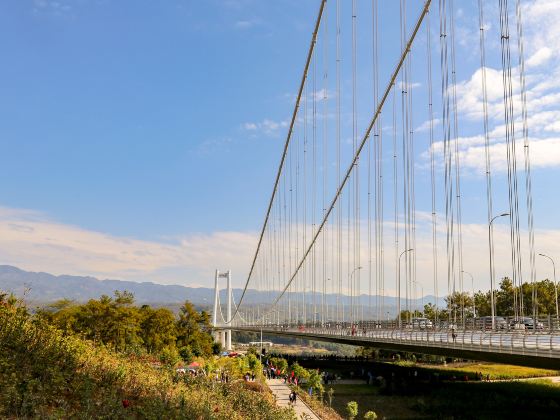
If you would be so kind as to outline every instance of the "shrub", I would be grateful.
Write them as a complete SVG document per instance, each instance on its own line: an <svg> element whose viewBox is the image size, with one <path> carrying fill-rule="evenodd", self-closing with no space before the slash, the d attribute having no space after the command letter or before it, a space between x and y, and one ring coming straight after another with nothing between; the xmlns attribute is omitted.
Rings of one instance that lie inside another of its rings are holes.
<svg viewBox="0 0 560 420"><path fill-rule="evenodd" d="M265 419L276 420L293 419L290 411L277 408L268 394L247 390L241 383L225 384L217 383L206 377L179 376L170 369L152 367L151 363L134 356L117 353L74 336L66 336L43 320L36 319L12 306L0 305L0 403L0 418L122 418L214 419L218 420Z"/></svg>
<svg viewBox="0 0 560 420"><path fill-rule="evenodd" d="M186 346L184 346L179 349L179 354L182 360L186 363L191 363L194 357L194 355L189 345Z"/></svg>
<svg viewBox="0 0 560 420"><path fill-rule="evenodd" d="M348 419L351 420L355 419L358 414L358 406L357 402L353 401L349 402L348 401L346 408L348 416Z"/></svg>
<svg viewBox="0 0 560 420"><path fill-rule="evenodd" d="M372 411L367 411L369 412L365 413L364 418L366 420L375 420L377 419L377 415L376 413Z"/></svg>

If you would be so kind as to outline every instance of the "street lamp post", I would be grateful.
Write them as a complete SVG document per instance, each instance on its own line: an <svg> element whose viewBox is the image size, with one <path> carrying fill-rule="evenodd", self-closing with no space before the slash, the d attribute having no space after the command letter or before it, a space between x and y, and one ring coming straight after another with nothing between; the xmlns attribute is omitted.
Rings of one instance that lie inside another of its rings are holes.
<svg viewBox="0 0 560 420"><path fill-rule="evenodd" d="M362 266L357 266L359 267L354 268L349 278L349 282L351 286L352 283L352 279L355 272L362 269ZM356 320L354 314L354 305L352 305L352 311L351 315L352 321L354 324Z"/></svg>
<svg viewBox="0 0 560 420"><path fill-rule="evenodd" d="M413 251L412 247L411 249L404 250L399 256L398 261L398 271L397 284L398 296L397 303L398 321L398 325L399 329L402 328L401 311L401 302L400 271L400 263L402 255L403 255L407 252Z"/></svg>
<svg viewBox="0 0 560 420"><path fill-rule="evenodd" d="M473 296L473 317L476 318L476 306L475 301L474 284L474 280L472 274L463 270L462 272L465 274L469 275L471 279L472 292Z"/></svg>
<svg viewBox="0 0 560 420"><path fill-rule="evenodd" d="M490 289L491 305L492 329L493 331L495 328L495 318L494 295L494 270L493 263L492 240L492 224L496 218L501 217L509 216L509 213L503 213L493 217L489 223L488 233L489 245L490 270L490 275L491 291Z"/></svg>
<svg viewBox="0 0 560 420"><path fill-rule="evenodd" d="M324 320L326 319L326 322L330 321L329 320L328 315L329 315L329 311L328 294L328 285L331 280L332 280L331 278L327 278L327 284L326 289L327 287L325 299L326 305L326 312L324 316ZM325 323L325 321L323 321L323 327Z"/></svg>
<svg viewBox="0 0 560 420"><path fill-rule="evenodd" d="M553 268L554 284L555 290L555 294L556 314L557 322L558 324L559 316L558 293L557 288L555 264L554 260L549 256L545 254L541 253L537 255L547 258L552 262Z"/></svg>

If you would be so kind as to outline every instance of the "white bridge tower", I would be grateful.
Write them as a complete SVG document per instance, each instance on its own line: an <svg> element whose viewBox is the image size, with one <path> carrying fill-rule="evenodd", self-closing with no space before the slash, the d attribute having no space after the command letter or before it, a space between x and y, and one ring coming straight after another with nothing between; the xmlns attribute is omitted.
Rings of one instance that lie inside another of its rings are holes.
<svg viewBox="0 0 560 420"><path fill-rule="evenodd" d="M215 275L215 289L212 324L214 328L227 326L231 326L232 310L232 294L231 269L224 273L220 273L217 269ZM218 319L218 311L220 310L221 315L219 295L220 291L219 282L220 278L227 278L227 310L225 319ZM215 338L222 346L225 350L230 351L232 350L231 337L231 329L220 329L215 332Z"/></svg>

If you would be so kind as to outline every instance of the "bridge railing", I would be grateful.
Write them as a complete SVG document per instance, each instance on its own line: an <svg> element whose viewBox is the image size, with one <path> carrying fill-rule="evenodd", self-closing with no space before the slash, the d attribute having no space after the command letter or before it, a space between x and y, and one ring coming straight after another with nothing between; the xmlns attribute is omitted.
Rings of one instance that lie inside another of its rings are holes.
<svg viewBox="0 0 560 420"><path fill-rule="evenodd" d="M269 327L276 326L282 326L312 328L351 329L352 327L359 331L366 330L368 331L380 329L385 330L395 330L400 329L404 330L421 331L425 330L436 331L445 331L449 330L464 331L523 331L537 333L545 332L556 333L560 333L560 322L557 318L552 316L540 317L536 321L531 317L500 317L496 316L493 327L491 317L473 318L465 319L464 322L460 320L454 321L440 321L436 322L428 321L424 321L419 318L414 318L410 320L402 319L400 322L396 320L372 321L343 322L327 321L322 324L318 322L304 322L272 321L268 320L252 324L246 323L238 323L235 325L242 325L265 326Z"/></svg>
<svg viewBox="0 0 560 420"><path fill-rule="evenodd" d="M354 326L321 326L317 327L300 325L294 326L263 326L263 331L290 333L308 336L327 337L342 337L349 342L355 341L363 343L364 341L381 342L419 346L444 347L468 350L487 351L526 355L528 354L560 358L560 333L552 333L548 331L530 332L526 330L514 330L492 331L429 329L410 330L394 328L390 329L380 328L368 328L358 329ZM253 330L256 327L245 327Z"/></svg>

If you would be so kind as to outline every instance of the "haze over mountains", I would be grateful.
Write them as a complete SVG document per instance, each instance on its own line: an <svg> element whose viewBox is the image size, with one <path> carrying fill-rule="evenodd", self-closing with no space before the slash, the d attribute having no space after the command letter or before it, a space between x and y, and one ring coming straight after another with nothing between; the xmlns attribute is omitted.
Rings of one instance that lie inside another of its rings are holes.
<svg viewBox="0 0 560 420"><path fill-rule="evenodd" d="M136 302L140 304L148 303L173 304L178 304L188 300L197 305L212 305L214 293L213 288L189 287L178 285L163 285L150 282L137 282L118 280L100 280L93 277L65 275L56 276L48 273L40 272L28 272L13 266L5 265L0 265L0 290L12 293L19 297L25 296L26 301L41 302L51 302L61 299L67 299L84 302L90 299L96 299L103 295L113 296L115 290L126 290L134 294ZM270 293L248 289L244 302L248 304L270 301ZM394 313L396 302L396 297L385 297L385 303L388 312ZM326 302L331 305L336 304L337 296L332 294L327 296ZM242 290L233 288L233 293L236 300L241 296ZM369 299L366 295L361 295L361 301L364 305L368 305ZM434 302L434 296L424 296L424 303ZM221 290L220 302L225 302L225 290ZM310 292L306 294L307 303L312 301L313 296ZM294 300L300 300L301 294L293 294ZM412 304L420 306L422 300L419 299ZM316 301L321 302L318 295ZM371 300L375 303L375 295ZM444 300L440 299L440 305Z"/></svg>

